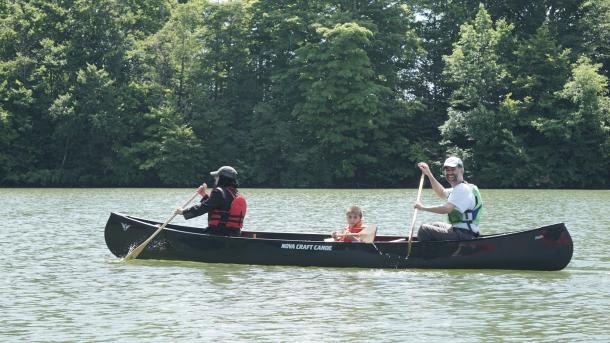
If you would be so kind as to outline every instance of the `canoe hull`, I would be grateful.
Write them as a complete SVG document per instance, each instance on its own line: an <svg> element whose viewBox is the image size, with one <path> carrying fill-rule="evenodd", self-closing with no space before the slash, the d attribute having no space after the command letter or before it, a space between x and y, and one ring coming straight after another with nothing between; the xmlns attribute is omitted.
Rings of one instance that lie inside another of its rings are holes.
<svg viewBox="0 0 610 343"><path fill-rule="evenodd" d="M458 241L413 242L411 255L407 258L408 244L403 236L378 236L374 244L362 243L323 242L330 235L262 232L243 232L243 237L225 237L202 234L200 228L169 224L146 248L137 258L144 259L176 260L218 263L336 267L375 268L509 269L532 270L561 270L570 262L573 252L573 242L564 224L556 224L532 230L505 234L485 236L474 240ZM111 213L105 229L105 237L108 248L116 257L124 257L132 249L154 233L158 222L133 217L117 213Z"/></svg>

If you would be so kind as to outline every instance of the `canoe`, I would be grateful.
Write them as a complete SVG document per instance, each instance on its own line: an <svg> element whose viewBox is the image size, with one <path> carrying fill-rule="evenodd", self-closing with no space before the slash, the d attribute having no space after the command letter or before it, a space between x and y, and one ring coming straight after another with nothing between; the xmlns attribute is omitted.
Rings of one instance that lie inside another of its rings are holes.
<svg viewBox="0 0 610 343"><path fill-rule="evenodd" d="M463 241L413 241L411 255L407 256L408 246L407 237L377 235L373 243L353 242L325 242L331 236L326 234L262 232L242 231L242 237L228 237L203 234L201 228L170 224L149 243L138 259L174 260L219 263L331 267L380 268L502 269L525 270L560 270L567 266L573 254L573 242L565 225L561 223L530 230L501 234L483 235L476 239ZM122 258L156 231L159 222L111 212L105 228L105 241L110 251L116 256Z"/></svg>

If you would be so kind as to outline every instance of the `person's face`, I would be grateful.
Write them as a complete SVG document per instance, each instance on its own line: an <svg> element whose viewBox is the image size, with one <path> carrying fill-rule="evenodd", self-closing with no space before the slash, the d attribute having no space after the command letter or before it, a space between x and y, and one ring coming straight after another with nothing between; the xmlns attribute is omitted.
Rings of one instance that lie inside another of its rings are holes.
<svg viewBox="0 0 610 343"><path fill-rule="evenodd" d="M215 184L216 185L218 185L219 177L220 176L214 176Z"/></svg>
<svg viewBox="0 0 610 343"><path fill-rule="evenodd" d="M463 168L461 167L452 167L446 166L444 167L443 168L443 174L449 183L450 182L455 182L462 179L463 177Z"/></svg>
<svg viewBox="0 0 610 343"><path fill-rule="evenodd" d="M362 218L358 215L354 213L350 213L346 214L346 219L348 224L351 225L357 224L360 220Z"/></svg>

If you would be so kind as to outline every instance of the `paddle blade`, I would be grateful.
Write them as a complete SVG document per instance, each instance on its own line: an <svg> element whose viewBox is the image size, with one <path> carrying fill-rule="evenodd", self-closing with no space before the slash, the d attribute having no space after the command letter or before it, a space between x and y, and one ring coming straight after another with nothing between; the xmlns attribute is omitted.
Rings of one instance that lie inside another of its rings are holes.
<svg viewBox="0 0 610 343"><path fill-rule="evenodd" d="M167 221L165 224L158 229L146 240L138 246L129 252L123 259L123 260L127 261L129 260L136 259L146 247L152 239L158 235L164 228L167 224Z"/></svg>
<svg viewBox="0 0 610 343"><path fill-rule="evenodd" d="M174 214L161 226L145 241L138 246L127 254L123 259L125 261L134 259L138 257L148 244L151 241L169 224L177 214L175 211ZM197 190L190 198L182 207L186 207L189 203L193 201L198 194Z"/></svg>
<svg viewBox="0 0 610 343"><path fill-rule="evenodd" d="M147 246L147 242L144 242L129 252L130 253L123 258L126 261L134 259L138 257L145 248Z"/></svg>

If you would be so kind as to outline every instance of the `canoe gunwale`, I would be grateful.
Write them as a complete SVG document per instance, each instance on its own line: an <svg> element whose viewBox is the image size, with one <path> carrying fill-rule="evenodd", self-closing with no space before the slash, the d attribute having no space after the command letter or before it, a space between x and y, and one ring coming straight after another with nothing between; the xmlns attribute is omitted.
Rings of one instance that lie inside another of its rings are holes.
<svg viewBox="0 0 610 343"><path fill-rule="evenodd" d="M172 224L168 224L164 230L180 233L215 238L240 239L258 240L281 241L289 240L292 241L315 242L345 244L371 244L362 242L334 242L316 241L300 239L290 239L259 237L249 237L248 234L277 234L276 232L268 231L241 231L247 236L222 236L212 235L195 231L204 229L200 227ZM562 222L536 228L510 232L482 235L472 240L465 241L461 240L451 240L427 241L426 244L433 244L451 242L467 242L478 241L501 238L508 238L526 233L544 230L558 226L564 226L566 225ZM155 228L157 224L163 223L144 219L124 214L120 212L111 212L111 214L115 214L140 224ZM296 236L309 235L318 235L322 237L332 237L328 234L316 233L310 233L282 232L281 235L292 235ZM405 239L409 238L406 236L400 236L378 235L375 237L381 237L394 240ZM375 240L374 243L383 243L404 244L404 241L389 241L383 240L379 241ZM185 230L179 228L185 228L192 229L193 231ZM416 238L414 235L414 242L418 242Z"/></svg>

